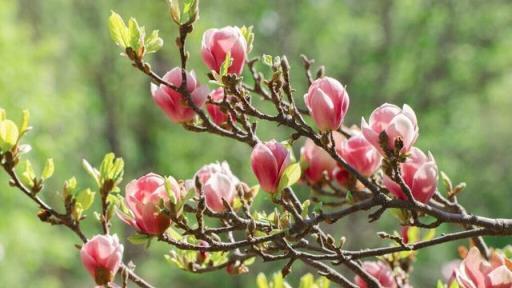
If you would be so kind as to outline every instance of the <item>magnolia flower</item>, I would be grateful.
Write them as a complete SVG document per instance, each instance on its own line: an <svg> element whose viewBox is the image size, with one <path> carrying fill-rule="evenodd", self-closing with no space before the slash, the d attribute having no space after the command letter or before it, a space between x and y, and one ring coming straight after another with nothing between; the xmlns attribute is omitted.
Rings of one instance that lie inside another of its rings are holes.
<svg viewBox="0 0 512 288"><path fill-rule="evenodd" d="M347 140L342 142L340 148L336 150L340 156L353 168L362 175L366 177L373 175L380 166L381 162L381 157L377 150L366 140L362 134L356 134Z"/></svg>
<svg viewBox="0 0 512 288"><path fill-rule="evenodd" d="M381 146L380 139L380 133L385 132L388 138L387 147L392 150L395 149L395 144L397 139L401 139L403 146L400 152L403 153L407 152L413 146L417 139L419 134L419 130L415 113L408 104L404 104L402 109L395 105L386 103L373 111L369 119L369 124L363 117L361 127L363 134L368 141L384 156L386 156Z"/></svg>
<svg viewBox="0 0 512 288"><path fill-rule="evenodd" d="M314 81L309 88L308 92L304 97L305 103L311 115L319 130L323 131L330 130L337 130L341 125L349 106L349 96L342 84L333 78L327 77L323 77Z"/></svg>
<svg viewBox="0 0 512 288"><path fill-rule="evenodd" d="M386 288L396 288L397 286L393 276L392 271L389 266L382 262L375 262L367 261L363 263L362 268L369 274L375 278L381 286L379 287ZM359 276L355 276L355 281L356 285L360 288L367 288L368 286L366 282Z"/></svg>
<svg viewBox="0 0 512 288"><path fill-rule="evenodd" d="M234 176L227 162L219 163L212 163L204 166L196 172L194 179L198 179L201 184L205 199L205 203L209 209L215 212L221 212L225 210L222 199L231 205L236 195L236 187L240 182L238 178Z"/></svg>
<svg viewBox="0 0 512 288"><path fill-rule="evenodd" d="M80 256L84 266L92 277L94 278L97 285L105 285L112 281L121 264L124 248L122 244L120 244L117 235L97 235L83 245L80 251Z"/></svg>
<svg viewBox="0 0 512 288"><path fill-rule="evenodd" d="M221 107L219 105L211 104L207 104L207 109L208 113L215 124L221 126L226 123L227 123L229 116L227 112L223 111ZM212 91L210 94L211 99L215 102L218 103L222 102L224 98L224 89L221 87ZM231 115L234 117L232 117L233 121L236 121L235 115Z"/></svg>
<svg viewBox="0 0 512 288"><path fill-rule="evenodd" d="M194 119L196 112L188 105L184 95L169 87L162 84L158 86L152 83L151 86L151 90L154 100L157 104L173 122L180 123L188 122ZM190 94L192 102L198 107L202 107L206 101L208 93L208 89L206 85L199 85L193 72L186 72L186 81L187 79L186 91ZM167 82L177 87L180 87L182 83L182 68L174 68L166 73L163 78Z"/></svg>
<svg viewBox="0 0 512 288"><path fill-rule="evenodd" d="M512 287L512 272L510 268L510 261L503 256L495 252L491 256L490 261L486 261L481 255L479 251L476 247L472 247L458 268L454 273L452 281L456 281L463 288L508 288Z"/></svg>
<svg viewBox="0 0 512 288"><path fill-rule="evenodd" d="M277 190L279 183L284 171L290 164L291 160L289 150L282 144L273 140L263 143L258 143L254 148L251 155L251 161L252 169L262 189L269 193L279 192Z"/></svg>
<svg viewBox="0 0 512 288"><path fill-rule="evenodd" d="M228 52L232 62L227 73L234 74L241 74L246 60L247 46L246 40L238 27L228 26L220 29L209 29L203 34L202 43L201 54L204 62L210 69L220 73L220 68L226 59Z"/></svg>
<svg viewBox="0 0 512 288"><path fill-rule="evenodd" d="M125 191L125 200L128 211L117 211L118 216L126 223L142 233L153 235L161 235L170 226L171 222L170 217L161 211L159 207L161 202L168 203L170 199L165 187L165 178L156 174L150 173L127 184ZM181 189L175 178L169 177L168 182L172 191L177 200L181 199Z"/></svg>
<svg viewBox="0 0 512 288"><path fill-rule="evenodd" d="M434 158L430 152L426 156L420 149L413 147L410 151L411 154L404 163L400 164L403 179L405 184L407 185L415 199L423 203L427 203L435 192L437 187L438 175L438 169ZM384 175L384 184L390 192L400 199L407 200L407 196L405 195L398 183L394 182L389 176Z"/></svg>

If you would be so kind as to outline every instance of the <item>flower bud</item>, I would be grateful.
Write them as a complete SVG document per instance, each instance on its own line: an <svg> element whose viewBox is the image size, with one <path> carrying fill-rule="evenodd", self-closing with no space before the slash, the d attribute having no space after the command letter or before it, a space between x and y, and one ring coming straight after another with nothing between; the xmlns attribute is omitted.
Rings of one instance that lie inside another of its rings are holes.
<svg viewBox="0 0 512 288"><path fill-rule="evenodd" d="M149 173L127 184L125 192L125 201L128 211L117 211L120 219L140 232L145 234L154 235L161 235L170 226L171 222L170 217L161 210L160 203L167 204L170 199L165 186L165 179L160 175ZM179 185L173 177L167 177L172 191L177 200L181 199L181 190Z"/></svg>
<svg viewBox="0 0 512 288"><path fill-rule="evenodd" d="M337 149L338 154L353 168L358 172L365 177L369 177L375 173L380 166L381 162L381 157L377 150L366 140L362 134L356 134L347 140L342 142L339 149Z"/></svg>
<svg viewBox="0 0 512 288"><path fill-rule="evenodd" d="M252 169L262 189L269 193L276 193L281 178L285 170L291 162L290 153L284 145L273 140L263 143L258 143L254 148L251 155L251 161Z"/></svg>
<svg viewBox="0 0 512 288"><path fill-rule="evenodd" d="M233 175L227 162L214 163L203 166L200 170L196 172L194 179L197 178L201 184L205 199L206 206L211 210L215 212L221 212L226 210L223 203L222 198L231 205L236 195L236 187L240 182L238 178Z"/></svg>
<svg viewBox="0 0 512 288"><path fill-rule="evenodd" d="M423 203L427 203L435 192L437 187L438 175L438 169L434 158L430 152L426 156L420 149L413 147L410 151L411 155L405 162L400 164L402 175L404 182L409 188L414 198ZM394 182L389 176L384 175L384 184L388 190L398 198L400 199L407 200L407 197L402 190L398 183Z"/></svg>
<svg viewBox="0 0 512 288"><path fill-rule="evenodd" d="M336 167L336 161L322 148L316 145L311 139L307 139L304 146L301 149L301 160L302 164L306 165L303 175L305 180L310 184L316 184L320 182L324 179L324 174L326 174L329 180L332 177L333 171ZM337 132L333 132L333 134L337 148L345 139L342 134Z"/></svg>
<svg viewBox="0 0 512 288"><path fill-rule="evenodd" d="M207 110L210 116L214 123L220 126L221 126L226 123L227 123L229 115L225 112L221 110L223 109L218 105L212 104L207 104ZM223 101L224 97L224 88L220 87L211 92L210 96L213 102L219 103ZM234 116L232 120L235 120Z"/></svg>
<svg viewBox="0 0 512 288"><path fill-rule="evenodd" d="M105 285L112 281L121 264L124 247L119 242L117 235L96 235L81 247L80 254L81 260L84 266L93 278L94 278L97 285Z"/></svg>
<svg viewBox="0 0 512 288"><path fill-rule="evenodd" d="M193 120L196 114L194 110L188 105L185 96L167 86L162 84L159 86L151 83L151 91L155 102L167 115L174 123L184 123ZM186 89L190 95L193 102L197 107L202 107L206 101L208 93L208 89L206 85L199 85L193 72L192 73L186 72L186 78L187 82ZM164 75L163 79L176 87L180 87L182 82L182 72L181 68L174 68Z"/></svg>
<svg viewBox="0 0 512 288"><path fill-rule="evenodd" d="M333 177L336 181L341 187L350 188L355 183L355 179L352 176L346 169L339 165L333 170Z"/></svg>
<svg viewBox="0 0 512 288"><path fill-rule="evenodd" d="M486 261L481 255L477 247L472 247L467 255L458 268L454 273L454 280L463 288L481 287L490 288L497 288L512 287L512 272L506 262L509 261L504 258L504 256L495 252L491 256L490 261Z"/></svg>
<svg viewBox="0 0 512 288"><path fill-rule="evenodd" d="M204 63L212 70L220 74L220 69L226 58L228 52L232 61L230 66L228 69L228 73L233 74L241 74L245 63L246 58L247 44L245 39L241 33L238 27L229 26L219 29L208 29L203 35L201 53Z"/></svg>
<svg viewBox="0 0 512 288"><path fill-rule="evenodd" d="M327 77L323 77L314 81L309 88L308 92L304 97L305 103L311 115L319 130L323 131L332 130L337 130L341 125L349 106L349 97L347 92L341 83L333 78Z"/></svg>
<svg viewBox="0 0 512 288"><path fill-rule="evenodd" d="M382 262L377 262L365 261L362 266L365 272L366 272L372 276L377 280L381 287L386 288L396 288L397 286L393 276L392 271L389 266ZM368 286L366 282L359 276L355 276L355 281L356 285L360 288L367 288Z"/></svg>
<svg viewBox="0 0 512 288"><path fill-rule="evenodd" d="M395 150L395 145L397 140L400 139L404 146L400 150L401 153L407 153L416 141L419 135L419 130L415 113L408 104L404 104L402 109L395 105L386 103L382 105L372 112L368 124L364 118L362 119L361 128L364 136L383 156L387 156L381 146L380 138L382 131L386 133L388 141L387 148L391 150Z"/></svg>

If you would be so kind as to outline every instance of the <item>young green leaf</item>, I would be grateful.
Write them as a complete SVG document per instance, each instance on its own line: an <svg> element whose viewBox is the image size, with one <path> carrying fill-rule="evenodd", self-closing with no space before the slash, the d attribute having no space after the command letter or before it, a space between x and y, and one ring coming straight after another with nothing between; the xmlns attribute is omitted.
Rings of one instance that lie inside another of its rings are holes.
<svg viewBox="0 0 512 288"><path fill-rule="evenodd" d="M312 274L309 273L301 277L300 281L299 288L313 288L314 282L314 278Z"/></svg>
<svg viewBox="0 0 512 288"><path fill-rule="evenodd" d="M75 198L76 203L80 204L82 208L84 211L90 208L94 201L95 192L93 192L89 189L87 188L78 192Z"/></svg>
<svg viewBox="0 0 512 288"><path fill-rule="evenodd" d="M54 166L54 162L52 158L48 158L46 162L41 175L41 178L44 180L48 179L53 175L55 167Z"/></svg>
<svg viewBox="0 0 512 288"><path fill-rule="evenodd" d="M147 54L154 53L161 49L163 46L163 41L159 36L159 31L157 30L153 30L149 36L145 38L145 42L144 47L145 45L145 51Z"/></svg>
<svg viewBox="0 0 512 288"><path fill-rule="evenodd" d="M13 147L15 146L18 141L19 135L19 131L17 126L13 121L6 119L7 120L0 121L0 152L4 152L8 151Z"/></svg>
<svg viewBox="0 0 512 288"><path fill-rule="evenodd" d="M281 191L287 187L291 186L299 181L301 176L301 172L300 163L294 163L290 165L284 170L284 171L279 182L278 187L278 191Z"/></svg>
<svg viewBox="0 0 512 288"><path fill-rule="evenodd" d="M129 242L130 242L135 245L139 245L146 244L151 238L151 236L142 234L135 234L133 235L132 235L127 238Z"/></svg>
<svg viewBox="0 0 512 288"><path fill-rule="evenodd" d="M268 284L267 278L266 277L263 273L259 273L256 280L258 288L270 288Z"/></svg>
<svg viewBox="0 0 512 288"><path fill-rule="evenodd" d="M176 24L180 25L181 23L181 12L179 4L179 0L168 0L169 2L170 11L169 11L171 18Z"/></svg>
<svg viewBox="0 0 512 288"><path fill-rule="evenodd" d="M113 11L111 11L111 15L109 18L109 28L111 36L113 40L116 44L117 45L122 48L125 48L129 46L129 35L128 28L120 15Z"/></svg>
<svg viewBox="0 0 512 288"><path fill-rule="evenodd" d="M273 66L273 57L271 55L263 54L262 59L263 63L268 66L271 67Z"/></svg>
<svg viewBox="0 0 512 288"><path fill-rule="evenodd" d="M20 128L20 135L22 135L28 131L29 129L30 131L29 122L30 118L30 114L28 110L23 110L23 114L22 121Z"/></svg>
<svg viewBox="0 0 512 288"><path fill-rule="evenodd" d="M220 73L221 76L227 75L228 74L228 70L232 63L231 53L228 51L224 60L221 66Z"/></svg>
<svg viewBox="0 0 512 288"><path fill-rule="evenodd" d="M24 169L22 173L22 182L27 186L32 188L34 185L34 179L36 178L31 162L28 160L27 159L24 163Z"/></svg>
<svg viewBox="0 0 512 288"><path fill-rule="evenodd" d="M129 39L128 46L130 47L135 51L136 51L140 48L142 43L143 43L143 37L144 37L142 29L139 26L137 22L134 18L130 18L128 22L128 31Z"/></svg>

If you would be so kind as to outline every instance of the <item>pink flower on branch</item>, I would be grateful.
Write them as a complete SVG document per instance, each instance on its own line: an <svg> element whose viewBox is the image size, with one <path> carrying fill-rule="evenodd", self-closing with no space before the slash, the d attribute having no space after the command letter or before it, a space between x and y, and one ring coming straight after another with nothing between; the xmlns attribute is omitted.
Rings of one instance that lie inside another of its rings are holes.
<svg viewBox="0 0 512 288"><path fill-rule="evenodd" d="M414 146L410 151L410 155L405 162L400 164L401 171L404 182L410 190L415 199L423 203L427 203L435 192L437 188L438 174L438 169L434 158L430 152L427 155L419 149ZM389 176L384 175L384 184L390 192L400 199L407 200L407 197L398 183L394 182Z"/></svg>
<svg viewBox="0 0 512 288"><path fill-rule="evenodd" d="M187 100L184 95L173 89L163 84L159 86L152 83L151 86L151 91L155 102L166 114L174 123L184 123L193 120L196 114L194 110L188 105ZM200 85L197 81L194 72L186 72L186 90L190 95L193 103L198 107L202 107L206 101L208 93L208 89L206 85ZM182 69L175 67L164 75L163 79L169 83L177 87L180 87L182 83Z"/></svg>
<svg viewBox="0 0 512 288"><path fill-rule="evenodd" d="M332 130L337 130L341 125L348 109L350 100L347 92L341 83L335 79L330 77L323 77L314 81L309 88L308 92L304 97L305 104L319 130L323 131Z"/></svg>
<svg viewBox="0 0 512 288"><path fill-rule="evenodd" d="M126 187L125 194L125 201L128 211L117 211L118 216L127 224L135 228L139 232L151 235L160 235L171 225L171 218L163 212L160 207L161 203L167 204L170 199L165 186L165 178L159 175L150 173L130 182ZM172 192L177 200L181 199L181 188L174 178L168 177L168 183Z"/></svg>
<svg viewBox="0 0 512 288"><path fill-rule="evenodd" d="M194 179L198 179L202 187L202 191L204 194L206 206L211 210L215 212L222 212L226 210L222 200L223 198L227 203L231 205L236 195L236 187L240 182L238 178L232 173L228 163L224 161L221 163L214 163L203 166L200 170L196 172Z"/></svg>
<svg viewBox="0 0 512 288"><path fill-rule="evenodd" d="M486 261L482 256L476 247L472 247L454 274L451 281L456 281L463 288L508 288L512 287L512 279L511 262L502 255L495 252L491 255L490 261Z"/></svg>
<svg viewBox="0 0 512 288"><path fill-rule="evenodd" d="M383 288L396 288L397 286L393 276L392 271L389 266L384 263L379 261L377 262L365 261L367 262L363 262L363 270L375 278L378 282ZM367 288L368 286L366 282L359 276L355 276L355 281L356 285L360 288Z"/></svg>
<svg viewBox="0 0 512 288"><path fill-rule="evenodd" d="M124 248L122 244L120 244L117 235L97 235L83 245L80 251L80 257L85 268L94 279L97 285L106 285L113 280L121 264Z"/></svg>
<svg viewBox="0 0 512 288"><path fill-rule="evenodd" d="M218 105L214 104L207 104L207 111L214 123L220 126L224 125L228 121L229 115L226 111L223 111L223 108ZM224 89L221 87L214 90L210 93L211 100L215 102L216 103L220 103L223 101L224 97ZM236 115L233 115L233 121L237 121L236 120L234 116Z"/></svg>
<svg viewBox="0 0 512 288"><path fill-rule="evenodd" d="M201 51L201 55L205 64L212 70L220 74L220 69L229 53L231 60L231 64L228 69L228 73L233 74L241 74L244 66L247 55L247 44L245 39L238 27L229 26L219 29L209 29L203 34Z"/></svg>
<svg viewBox="0 0 512 288"><path fill-rule="evenodd" d="M291 162L291 156L289 150L282 144L273 140L263 143L258 143L254 148L251 155L251 161L252 169L262 189L269 193L273 193L278 192L277 189L283 173Z"/></svg>
<svg viewBox="0 0 512 288"><path fill-rule="evenodd" d="M338 154L353 168L359 173L365 177L369 177L375 173L380 166L382 158L376 149L366 140L362 134L358 133L347 140L342 142L340 146L337 150Z"/></svg>
<svg viewBox="0 0 512 288"><path fill-rule="evenodd" d="M382 105L373 111L369 119L369 124L363 117L361 127L363 134L368 141L384 156L386 156L385 152L382 148L380 138L383 132L387 135L388 141L387 146L390 150L394 150L396 142L399 138L402 142L403 146L400 150L401 153L407 153L415 143L419 135L419 130L415 113L408 104L404 104L402 109L395 105L386 103Z"/></svg>

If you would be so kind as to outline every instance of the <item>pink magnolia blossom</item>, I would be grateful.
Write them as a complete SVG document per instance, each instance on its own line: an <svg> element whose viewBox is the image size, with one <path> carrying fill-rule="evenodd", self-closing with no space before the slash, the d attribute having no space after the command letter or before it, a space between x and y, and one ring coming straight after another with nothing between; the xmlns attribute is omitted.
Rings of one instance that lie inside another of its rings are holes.
<svg viewBox="0 0 512 288"><path fill-rule="evenodd" d="M438 169L434 158L430 152L427 155L419 149L414 146L410 151L411 154L404 163L400 163L403 181L409 188L414 198L423 203L427 203L435 192L437 187L438 175ZM402 190L398 183L394 182L391 178L386 175L384 177L384 184L390 192L400 199L407 200L407 197Z"/></svg>
<svg viewBox="0 0 512 288"><path fill-rule="evenodd" d="M166 203L170 200L165 187L165 178L156 174L150 173L127 184L125 192L125 201L128 209L127 213L121 211L117 211L118 216L125 222L133 227L140 232L151 235L161 235L170 226L171 222L169 216L159 211L159 206L162 200ZM169 177L169 183L176 199L181 199L181 189L175 178Z"/></svg>
<svg viewBox="0 0 512 288"><path fill-rule="evenodd" d="M151 86L151 90L154 100L157 104L173 122L178 123L188 122L194 119L196 113L187 103L185 97L173 89L162 84L158 86L152 83ZM187 83L186 88L194 104L199 107L202 107L206 101L208 93L208 89L206 85L200 85L197 81L194 72L186 72ZM181 68L175 67L164 75L163 79L177 87L180 87L182 82L182 72Z"/></svg>
<svg viewBox="0 0 512 288"><path fill-rule="evenodd" d="M363 117L361 125L362 131L367 140L384 156L386 156L380 144L379 138L381 133L384 132L388 135L388 148L393 149L395 148L395 142L399 137L403 142L402 153L407 152L413 146L417 139L419 134L419 130L415 113L408 104L404 104L402 109L395 105L386 103L373 111L369 119L369 124Z"/></svg>
<svg viewBox="0 0 512 288"><path fill-rule="evenodd" d="M238 178L232 173L228 163L225 161L221 163L214 163L203 166L195 175L194 179L197 177L202 186L206 204L209 209L215 212L221 212L225 210L222 199L224 199L227 203L232 204L236 194L236 187L240 182Z"/></svg>
<svg viewBox="0 0 512 288"><path fill-rule="evenodd" d="M362 175L366 177L373 175L380 166L381 162L381 157L377 150L367 141L363 135L359 133L353 136L347 140L342 142L340 147L337 151L338 153L348 164Z"/></svg>
<svg viewBox="0 0 512 288"><path fill-rule="evenodd" d="M254 148L251 155L251 159L252 169L262 189L267 192L272 193L278 192L277 190L279 183L284 171L289 165L291 161L290 157L291 157L290 153L284 145L273 140L263 143L258 143Z"/></svg>
<svg viewBox="0 0 512 288"><path fill-rule="evenodd" d="M220 126L221 126L227 122L229 117L228 113L224 112L220 106L219 105L211 104L207 104L207 110L210 116L214 123ZM219 103L224 100L224 89L221 87L214 90L209 94L211 98L214 102ZM234 116L232 120L235 120Z"/></svg>
<svg viewBox="0 0 512 288"><path fill-rule="evenodd" d="M82 246L80 253L81 260L84 266L91 276L94 278L97 285L105 285L113 280L121 264L124 248L122 244L120 244L117 235L96 235Z"/></svg>
<svg viewBox="0 0 512 288"><path fill-rule="evenodd" d="M389 266L382 262L377 262L367 261L362 263L363 269L369 274L375 278L381 286L379 287L386 288L396 288L397 286L393 276L392 271ZM355 276L355 281L356 285L360 288L367 288L368 286L366 282L359 276Z"/></svg>
<svg viewBox="0 0 512 288"><path fill-rule="evenodd" d="M458 268L454 273L454 280L463 288L508 288L512 287L512 272L506 262L508 260L504 258L504 256L497 253L492 253L490 261L486 261L481 255L479 251L476 247L472 247Z"/></svg>
<svg viewBox="0 0 512 288"><path fill-rule="evenodd" d="M341 83L335 79L330 77L324 77L314 81L309 88L308 92L304 97L305 103L311 115L319 130L323 131L330 130L335 130L340 127L347 112L349 105L349 97L347 92Z"/></svg>
<svg viewBox="0 0 512 288"><path fill-rule="evenodd" d="M210 69L220 73L220 69L226 58L226 55L229 53L232 60L230 67L228 69L228 73L233 74L241 74L245 63L247 50L247 44L245 39L238 27L228 26L220 29L209 29L203 34L202 43L201 54L204 62Z"/></svg>
<svg viewBox="0 0 512 288"><path fill-rule="evenodd" d="M333 177L340 186L344 187L348 187L352 184L354 183L352 175L344 168L340 165L338 165L333 171Z"/></svg>
<svg viewBox="0 0 512 288"><path fill-rule="evenodd" d="M307 139L304 146L301 149L301 158L303 164L307 165L303 173L304 178L307 182L311 184L315 184L321 182L324 177L324 172L330 178L334 169L336 166L336 161L323 149L315 144L311 139Z"/></svg>

